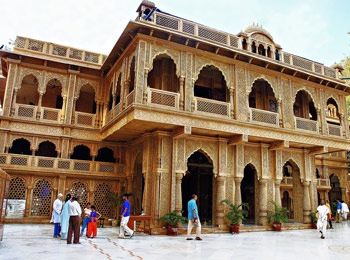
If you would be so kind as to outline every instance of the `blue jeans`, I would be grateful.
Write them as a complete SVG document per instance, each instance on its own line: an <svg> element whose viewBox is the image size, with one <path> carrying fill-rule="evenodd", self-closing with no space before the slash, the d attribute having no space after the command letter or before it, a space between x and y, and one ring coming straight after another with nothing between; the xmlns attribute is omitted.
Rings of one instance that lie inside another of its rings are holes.
<svg viewBox="0 0 350 260"><path fill-rule="evenodd" d="M60 234L61 230L61 228L60 223L55 223L54 226L54 237L56 237Z"/></svg>
<svg viewBox="0 0 350 260"><path fill-rule="evenodd" d="M81 235L82 236L84 232L84 231L86 227L86 233L88 229L89 219L89 217L85 217L83 221L83 225L82 228L80 236Z"/></svg>

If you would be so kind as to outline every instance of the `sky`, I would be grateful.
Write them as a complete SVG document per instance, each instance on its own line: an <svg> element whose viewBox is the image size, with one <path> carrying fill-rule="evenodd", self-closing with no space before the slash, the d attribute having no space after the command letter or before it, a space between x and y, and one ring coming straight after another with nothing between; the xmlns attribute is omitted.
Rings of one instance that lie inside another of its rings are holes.
<svg viewBox="0 0 350 260"><path fill-rule="evenodd" d="M340 61L350 54L350 22L350 0L344 0L214 0L158 0L154 3L161 10L192 21L230 33L235 34L254 23L259 23L273 36L275 43L280 44L284 51L323 63L328 66ZM59 0L0 0L0 5L2 26L0 28L0 46L8 43L9 39L15 40L17 35L74 47L108 55L129 21L137 18L136 9L142 0L73 0L67 1Z"/></svg>

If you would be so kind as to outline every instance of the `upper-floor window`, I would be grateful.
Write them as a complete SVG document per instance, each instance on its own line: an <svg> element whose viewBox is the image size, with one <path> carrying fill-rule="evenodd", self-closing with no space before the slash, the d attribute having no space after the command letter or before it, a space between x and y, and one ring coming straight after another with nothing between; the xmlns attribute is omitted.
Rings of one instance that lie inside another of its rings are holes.
<svg viewBox="0 0 350 260"><path fill-rule="evenodd" d="M46 91L42 99L42 106L44 107L51 108L62 109L63 102L62 93L62 85L60 81L56 79L51 79L48 83L46 87Z"/></svg>
<svg viewBox="0 0 350 260"><path fill-rule="evenodd" d="M153 69L149 72L147 80L147 85L152 88L173 92L179 92L179 82L178 78L176 74L176 65L172 59L167 55L163 54L156 57L153 61Z"/></svg>
<svg viewBox="0 0 350 260"><path fill-rule="evenodd" d="M242 46L243 50L248 50L248 45L246 39L243 39L242 42Z"/></svg>
<svg viewBox="0 0 350 260"><path fill-rule="evenodd" d="M261 43L258 47L258 54L264 56L266 56L266 52L265 48Z"/></svg>
<svg viewBox="0 0 350 260"><path fill-rule="evenodd" d="M253 84L253 86L250 94L249 95L249 107L273 112L277 112L277 102L272 88L269 83L265 80L261 79L257 79Z"/></svg>
<svg viewBox="0 0 350 260"><path fill-rule="evenodd" d="M255 43L256 42L253 42L251 47L251 51L254 53L257 53L257 47Z"/></svg>
<svg viewBox="0 0 350 260"><path fill-rule="evenodd" d="M333 98L329 98L327 101L327 109L326 118L327 122L333 124L340 125L340 118L339 111L337 103Z"/></svg>
<svg viewBox="0 0 350 260"><path fill-rule="evenodd" d="M87 84L83 86L80 91L79 97L76 103L76 111L81 112L89 113L94 114L96 113L95 91L91 85Z"/></svg>
<svg viewBox="0 0 350 260"><path fill-rule="evenodd" d="M26 104L36 106L38 105L39 98L38 87L38 79L34 76L30 74L24 77L21 83L21 87L18 91L16 99L16 103L22 104Z"/></svg>
<svg viewBox="0 0 350 260"><path fill-rule="evenodd" d="M228 98L226 82L223 75L219 69L214 66L210 65L205 67L201 70L197 80L194 85L194 96L198 97L220 101L227 102Z"/></svg>
<svg viewBox="0 0 350 260"><path fill-rule="evenodd" d="M301 90L297 93L293 107L294 116L306 119L315 120L316 122L317 118L317 112L313 101L309 93L304 90Z"/></svg>

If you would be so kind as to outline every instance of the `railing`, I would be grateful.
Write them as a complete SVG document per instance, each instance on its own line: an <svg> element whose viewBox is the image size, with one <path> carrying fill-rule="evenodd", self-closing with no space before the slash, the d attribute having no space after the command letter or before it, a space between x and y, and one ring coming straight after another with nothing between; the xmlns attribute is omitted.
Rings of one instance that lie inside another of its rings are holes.
<svg viewBox="0 0 350 260"><path fill-rule="evenodd" d="M60 122L61 120L61 109L50 108L42 107L41 110L41 120L53 121Z"/></svg>
<svg viewBox="0 0 350 260"><path fill-rule="evenodd" d="M295 128L298 129L315 132L318 132L318 121L306 119L298 117L295 117Z"/></svg>
<svg viewBox="0 0 350 260"><path fill-rule="evenodd" d="M195 105L195 110L196 112L213 114L221 116L230 117L230 104L226 102L219 101L208 99L198 97L194 97Z"/></svg>
<svg viewBox="0 0 350 260"><path fill-rule="evenodd" d="M269 111L252 108L250 108L250 121L255 122L263 123L266 124L279 126L279 117L278 113L273 112Z"/></svg>
<svg viewBox="0 0 350 260"><path fill-rule="evenodd" d="M126 106L128 107L134 103L135 97L135 90L134 90L128 94L126 100Z"/></svg>
<svg viewBox="0 0 350 260"><path fill-rule="evenodd" d="M95 121L96 115L94 114L79 112L75 112L75 125L79 125L84 126L94 127L95 123Z"/></svg>
<svg viewBox="0 0 350 260"><path fill-rule="evenodd" d="M317 179L317 186L330 187L330 180L328 179Z"/></svg>
<svg viewBox="0 0 350 260"><path fill-rule="evenodd" d="M23 37L16 37L16 43L15 48L27 50L60 57L67 59L77 60L102 65L104 61L105 61L107 57L106 55L90 52L87 51L60 45L52 43L41 41Z"/></svg>
<svg viewBox="0 0 350 260"><path fill-rule="evenodd" d="M337 125L329 124L328 125L328 131L329 135L337 136L341 137L342 135L342 127Z"/></svg>
<svg viewBox="0 0 350 260"><path fill-rule="evenodd" d="M111 121L113 118L119 115L122 109L121 103L119 103L111 109L107 114L107 122Z"/></svg>
<svg viewBox="0 0 350 260"><path fill-rule="evenodd" d="M12 166L19 167L23 166L24 168L33 167L48 169L67 170L77 172L75 171L88 172L93 172L114 173L123 174L125 170L124 164L111 163L105 162L87 161L67 159L33 156L28 155L10 154L0 154L0 163L1 167L8 166Z"/></svg>
<svg viewBox="0 0 350 260"><path fill-rule="evenodd" d="M36 118L37 106L21 104L16 104L15 107L15 117L21 118L34 119Z"/></svg>
<svg viewBox="0 0 350 260"><path fill-rule="evenodd" d="M234 35L214 29L195 23L173 16L162 13L155 11L150 21L146 21L157 25L163 27L200 38L225 45L231 47L243 49L239 43L242 39ZM284 52L280 52L280 60L284 63L303 69L330 77L337 78L337 71L334 69L301 57ZM269 58L266 55L265 58ZM272 59L276 59L273 56Z"/></svg>
<svg viewBox="0 0 350 260"><path fill-rule="evenodd" d="M168 91L160 90L152 88L148 88L148 101L147 99L148 104L156 105L160 106L164 106L168 108L179 108L179 103L180 95L181 94Z"/></svg>
<svg viewBox="0 0 350 260"><path fill-rule="evenodd" d="M291 177L283 177L281 183L283 185L293 185L293 178Z"/></svg>

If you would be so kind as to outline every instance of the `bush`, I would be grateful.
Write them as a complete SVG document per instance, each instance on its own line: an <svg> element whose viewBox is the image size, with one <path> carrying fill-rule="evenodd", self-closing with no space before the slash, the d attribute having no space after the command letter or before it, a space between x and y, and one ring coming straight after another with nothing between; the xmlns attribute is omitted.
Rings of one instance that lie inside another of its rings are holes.
<svg viewBox="0 0 350 260"><path fill-rule="evenodd" d="M230 211L227 215L227 219L230 220L233 225L234 225L238 224L239 220L245 220L248 215L248 213L249 205L246 203L242 203L239 205L235 205L229 200L222 200L221 203L225 203L228 207L229 206Z"/></svg>
<svg viewBox="0 0 350 260"><path fill-rule="evenodd" d="M178 225L178 223L182 223L188 220L187 219L187 218L180 215L179 216L179 211L178 211L175 210L167 214L160 219L162 221L168 226L172 226L174 227Z"/></svg>
<svg viewBox="0 0 350 260"><path fill-rule="evenodd" d="M277 224L286 222L288 221L288 217L289 213L288 209L281 206L278 206L275 201L270 201L270 203L274 205L274 212L268 212L269 216L269 224L273 223Z"/></svg>

